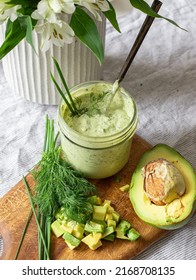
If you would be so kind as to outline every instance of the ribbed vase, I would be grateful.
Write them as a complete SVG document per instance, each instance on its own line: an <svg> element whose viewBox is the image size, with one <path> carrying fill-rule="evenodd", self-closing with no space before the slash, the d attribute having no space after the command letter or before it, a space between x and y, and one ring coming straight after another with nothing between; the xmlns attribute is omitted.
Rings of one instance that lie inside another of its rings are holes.
<svg viewBox="0 0 196 280"><path fill-rule="evenodd" d="M19 44L8 54L2 59L5 77L11 88L13 89L14 93L26 99L40 104L55 105L59 104L60 96L57 92L50 76L50 72L54 73L55 77L59 82L58 75L53 62L52 57L54 56L58 62L62 70L66 80L70 88L82 82L93 80L100 80L102 77L102 68L96 58L89 49L76 38L74 42L61 48L52 45L49 50L45 53L40 50L41 36L34 32L33 33L33 41L37 54L33 50L31 46L24 40ZM105 30L106 24L104 18L103 21L97 23L98 30L102 38L103 44L105 43ZM4 35L4 31L1 27L2 39Z"/></svg>

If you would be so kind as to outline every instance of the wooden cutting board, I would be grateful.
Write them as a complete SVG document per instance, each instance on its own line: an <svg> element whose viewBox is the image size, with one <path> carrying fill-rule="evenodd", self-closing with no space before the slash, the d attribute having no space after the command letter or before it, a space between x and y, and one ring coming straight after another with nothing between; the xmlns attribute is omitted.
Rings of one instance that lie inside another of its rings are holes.
<svg viewBox="0 0 196 280"><path fill-rule="evenodd" d="M102 199L107 199L111 200L114 207L120 214L122 218L126 219L141 233L141 237L137 241L133 242L117 239L113 242L103 240L103 246L94 251L90 250L85 244L82 244L74 250L70 250L64 242L62 238L57 238L52 234L51 247L51 259L60 260L64 259L71 260L119 260L132 259L156 241L165 235L167 231L153 227L142 222L135 214L129 199L128 193L120 191L119 187L130 183L132 174L142 154L152 146L148 143L136 135L133 140L132 149L129 161L123 169L116 176L105 179L93 181L96 185ZM0 232L3 238L4 244L3 253L0 259L14 259L22 234L30 209L30 203L23 183L20 181L2 198L0 200ZM19 254L18 259L25 260L34 260L38 258L37 237L37 227L34 217L32 217ZM26 179L31 189L33 190L34 184L32 176L29 174Z"/></svg>

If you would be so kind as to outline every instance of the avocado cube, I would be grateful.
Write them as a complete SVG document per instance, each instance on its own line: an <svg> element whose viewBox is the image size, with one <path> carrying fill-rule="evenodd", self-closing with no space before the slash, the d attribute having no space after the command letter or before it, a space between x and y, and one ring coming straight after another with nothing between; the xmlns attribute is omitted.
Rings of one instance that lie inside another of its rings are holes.
<svg viewBox="0 0 196 280"><path fill-rule="evenodd" d="M102 246L102 242L99 240L97 243L90 246L88 247L92 250L95 250L101 246Z"/></svg>
<svg viewBox="0 0 196 280"><path fill-rule="evenodd" d="M75 248L80 244L81 240L79 240L79 239L75 237L71 234L69 232L66 232L63 234L63 238L68 246L69 246L70 249L74 249Z"/></svg>
<svg viewBox="0 0 196 280"><path fill-rule="evenodd" d="M106 227L102 235L102 238L104 238L112 233L114 233L114 227L112 226L108 226L110 227Z"/></svg>
<svg viewBox="0 0 196 280"><path fill-rule="evenodd" d="M92 235L93 233L93 237L96 241L97 239L97 243L102 237L102 233L93 232Z"/></svg>
<svg viewBox="0 0 196 280"><path fill-rule="evenodd" d="M88 201L93 205L100 205L101 203L101 198L95 195L90 197L89 196Z"/></svg>
<svg viewBox="0 0 196 280"><path fill-rule="evenodd" d="M104 200L104 203L103 201L102 206L106 205L107 206L111 204L111 201L109 200Z"/></svg>
<svg viewBox="0 0 196 280"><path fill-rule="evenodd" d="M70 249L72 250L76 248L76 247L78 247L73 245L67 241L65 241L65 242Z"/></svg>
<svg viewBox="0 0 196 280"><path fill-rule="evenodd" d="M65 232L62 228L61 225L58 220L56 220L51 224L51 228L53 232L57 238L61 236Z"/></svg>
<svg viewBox="0 0 196 280"><path fill-rule="evenodd" d="M76 238L81 239L83 238L84 230L84 225L80 224L78 224L73 228L72 235L74 235Z"/></svg>
<svg viewBox="0 0 196 280"><path fill-rule="evenodd" d="M127 233L127 237L128 237L130 241L134 241L138 239L140 236L140 234L136 229L132 228L130 229L129 229Z"/></svg>
<svg viewBox="0 0 196 280"><path fill-rule="evenodd" d="M103 233L105 227L104 226L104 225L91 221L90 221L86 223L84 229L85 231L90 232L99 232Z"/></svg>
<svg viewBox="0 0 196 280"><path fill-rule="evenodd" d="M74 229L70 227L65 223L63 224L61 224L62 231L63 229L64 231L65 232L69 232L71 234L73 230Z"/></svg>
<svg viewBox="0 0 196 280"><path fill-rule="evenodd" d="M69 220L67 223L67 226L73 229L76 225L77 223L77 222L73 220Z"/></svg>
<svg viewBox="0 0 196 280"><path fill-rule="evenodd" d="M107 213L111 213L111 214L115 211L113 207L112 206L108 206L107 211Z"/></svg>
<svg viewBox="0 0 196 280"><path fill-rule="evenodd" d="M96 205L94 205L93 208L93 219L104 221L106 213L106 208L102 206Z"/></svg>
<svg viewBox="0 0 196 280"><path fill-rule="evenodd" d="M104 229L107 225L108 224L104 221L98 220L96 219L91 220L96 223L100 224L104 226Z"/></svg>
<svg viewBox="0 0 196 280"><path fill-rule="evenodd" d="M113 219L113 215L108 213L106 213L105 220L105 221L112 220Z"/></svg>
<svg viewBox="0 0 196 280"><path fill-rule="evenodd" d="M119 224L118 224L116 228L116 232L118 232L120 234L125 235L130 228L131 228L131 224L127 221L125 220L121 220Z"/></svg>
<svg viewBox="0 0 196 280"><path fill-rule="evenodd" d="M113 226L115 229L116 227L116 221L109 219L107 222L108 227Z"/></svg>
<svg viewBox="0 0 196 280"><path fill-rule="evenodd" d="M117 231L116 234L116 238L120 239L129 240L129 238L125 235L122 233Z"/></svg>
<svg viewBox="0 0 196 280"><path fill-rule="evenodd" d="M113 219L114 220L118 223L120 219L120 214L115 211L112 213Z"/></svg>
<svg viewBox="0 0 196 280"><path fill-rule="evenodd" d="M89 246L90 249L94 250L101 246L102 244L99 238L100 237L100 234L98 238L97 234L96 236L95 233L90 233L90 234L83 238L82 241L84 243Z"/></svg>
<svg viewBox="0 0 196 280"><path fill-rule="evenodd" d="M56 220L57 219L63 220L64 216L62 213L58 212L55 216Z"/></svg>
<svg viewBox="0 0 196 280"><path fill-rule="evenodd" d="M127 184L121 187L120 188L121 191L124 192L128 191L130 187L130 186L131 185Z"/></svg>
<svg viewBox="0 0 196 280"><path fill-rule="evenodd" d="M108 235L103 238L105 240L112 241L112 243L115 239L115 235L116 234L112 233Z"/></svg>

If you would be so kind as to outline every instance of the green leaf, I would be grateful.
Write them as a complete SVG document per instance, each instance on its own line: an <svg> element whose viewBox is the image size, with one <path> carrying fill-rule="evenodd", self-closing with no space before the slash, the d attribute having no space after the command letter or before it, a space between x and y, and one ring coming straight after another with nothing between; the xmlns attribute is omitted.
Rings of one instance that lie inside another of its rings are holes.
<svg viewBox="0 0 196 280"><path fill-rule="evenodd" d="M29 7L36 7L40 0L8 0L4 2L8 2L7 4L17 5L21 5Z"/></svg>
<svg viewBox="0 0 196 280"><path fill-rule="evenodd" d="M70 25L74 31L76 36L94 53L98 60L101 65L104 59L104 50L100 35L99 33L96 25L92 18L83 10L79 7L76 7L76 9L72 16L70 23Z"/></svg>
<svg viewBox="0 0 196 280"><path fill-rule="evenodd" d="M0 48L0 60L12 50L25 36L26 34L26 30L23 28L22 28L18 19L17 18L14 22L8 21L8 25L6 29L6 35L5 40L1 47Z"/></svg>
<svg viewBox="0 0 196 280"><path fill-rule="evenodd" d="M23 27L26 31L26 40L32 47L35 52L35 49L33 43L32 36L32 32L35 25L36 21L32 19L29 15L24 15L26 16L19 17L18 19L20 23L21 27Z"/></svg>
<svg viewBox="0 0 196 280"><path fill-rule="evenodd" d="M181 27L176 23L174 21L162 16L158 14L153 10L152 9L144 0L129 0L132 6L137 9L150 16L157 18L161 18L166 20L172 24L186 31L186 30Z"/></svg>
<svg viewBox="0 0 196 280"><path fill-rule="evenodd" d="M107 1L110 7L110 10L109 10L105 12L103 12L103 13L113 26L118 32L121 32L117 21L116 14L115 10L110 2Z"/></svg>

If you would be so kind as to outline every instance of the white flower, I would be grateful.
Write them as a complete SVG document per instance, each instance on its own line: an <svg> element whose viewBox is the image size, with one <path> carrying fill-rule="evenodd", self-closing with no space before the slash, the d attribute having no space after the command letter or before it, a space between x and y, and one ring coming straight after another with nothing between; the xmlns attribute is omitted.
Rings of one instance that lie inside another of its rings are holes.
<svg viewBox="0 0 196 280"><path fill-rule="evenodd" d="M37 9L32 13L31 17L38 20L44 19L48 21L49 22L53 23L57 21L57 16L55 12L50 5L50 1L48 0L41 0L38 4Z"/></svg>
<svg viewBox="0 0 196 280"><path fill-rule="evenodd" d="M56 23L51 23L47 22L41 23L43 24L36 25L35 30L37 33L41 33L42 37L41 44L41 50L46 51L49 49L52 44L54 44L57 46L62 47L65 43L69 44L73 42L74 32L70 26L65 22L60 20L57 20Z"/></svg>
<svg viewBox="0 0 196 280"><path fill-rule="evenodd" d="M74 3L78 5L83 6L92 13L97 20L101 21L101 17L99 13L101 11L108 11L110 8L108 2L105 0L74 0Z"/></svg>
<svg viewBox="0 0 196 280"><path fill-rule="evenodd" d="M21 7L21 5L14 5L16 6L6 4L4 3L0 3L0 24L4 22L8 17L12 22L15 21L18 16L18 11Z"/></svg>
<svg viewBox="0 0 196 280"><path fill-rule="evenodd" d="M75 10L75 8L74 1L72 0L49 0L50 5L53 10L57 13L59 13L64 12L68 14L72 14Z"/></svg>
<svg viewBox="0 0 196 280"><path fill-rule="evenodd" d="M44 19L48 21L48 22L55 23L57 20L57 14L63 12L67 13L68 14L72 14L75 10L75 6L73 0L41 0L38 4L37 9L32 13L31 17L38 20L40 19Z"/></svg>

